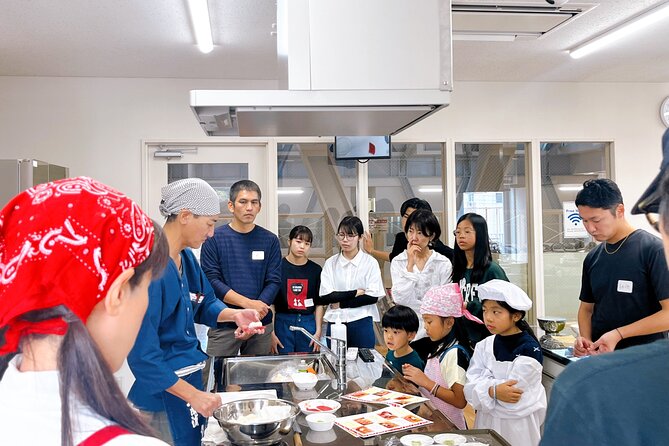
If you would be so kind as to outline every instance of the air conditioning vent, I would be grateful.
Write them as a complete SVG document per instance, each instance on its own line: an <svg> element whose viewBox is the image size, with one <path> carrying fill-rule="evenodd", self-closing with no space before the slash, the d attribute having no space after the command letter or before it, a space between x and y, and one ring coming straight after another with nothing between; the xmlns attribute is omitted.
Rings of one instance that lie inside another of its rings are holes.
<svg viewBox="0 0 669 446"><path fill-rule="evenodd" d="M529 39L538 38L565 25L597 5L591 4L568 4L561 7L552 7L542 0L542 3L497 2L483 3L456 2L452 6L452 18L453 40L491 40L510 41L518 39Z"/></svg>

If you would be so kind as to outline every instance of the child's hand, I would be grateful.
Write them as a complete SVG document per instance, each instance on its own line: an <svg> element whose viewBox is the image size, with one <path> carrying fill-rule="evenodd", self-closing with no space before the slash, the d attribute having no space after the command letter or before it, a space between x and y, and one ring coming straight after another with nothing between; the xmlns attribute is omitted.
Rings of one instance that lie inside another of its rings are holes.
<svg viewBox="0 0 669 446"><path fill-rule="evenodd" d="M496 386L496 396L498 400L503 402L510 403L515 403L519 402L523 392L520 388L514 386L519 382L516 380L509 380Z"/></svg>
<svg viewBox="0 0 669 446"><path fill-rule="evenodd" d="M412 382L420 387L429 388L432 381L419 369L409 364L403 364L402 371L404 378Z"/></svg>

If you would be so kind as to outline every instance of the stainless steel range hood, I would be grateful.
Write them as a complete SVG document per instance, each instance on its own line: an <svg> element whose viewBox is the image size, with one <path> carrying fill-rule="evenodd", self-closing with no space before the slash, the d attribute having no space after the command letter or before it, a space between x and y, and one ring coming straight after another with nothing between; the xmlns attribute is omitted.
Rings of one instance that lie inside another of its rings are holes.
<svg viewBox="0 0 669 446"><path fill-rule="evenodd" d="M191 92L191 106L198 118L201 126L209 136L324 136L347 135L387 135L394 134L412 125L447 105L450 98L450 91L411 90L331 91L251 90L198 90Z"/></svg>
<svg viewBox="0 0 669 446"><path fill-rule="evenodd" d="M339 0L335 3L317 0L277 0L277 58L279 70L278 90L194 90L190 92L190 104L207 136L284 136L391 135L399 132L449 104L452 86L451 11L450 0L423 0L416 2L377 0Z"/></svg>

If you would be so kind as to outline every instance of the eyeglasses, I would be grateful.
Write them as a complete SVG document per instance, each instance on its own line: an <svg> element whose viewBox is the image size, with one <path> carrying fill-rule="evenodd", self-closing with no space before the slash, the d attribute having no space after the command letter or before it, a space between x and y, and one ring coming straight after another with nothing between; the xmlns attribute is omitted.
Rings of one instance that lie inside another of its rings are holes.
<svg viewBox="0 0 669 446"><path fill-rule="evenodd" d="M354 234L338 233L336 236L338 240L343 241L347 239L353 239L356 237L358 237L358 234Z"/></svg>
<svg viewBox="0 0 669 446"><path fill-rule="evenodd" d="M646 213L645 216L648 222L655 230L659 232L659 214L655 213Z"/></svg>
<svg viewBox="0 0 669 446"><path fill-rule="evenodd" d="M461 235L468 236L472 234L475 234L476 231L471 229L467 229L463 230L457 230L453 231L453 235L456 237L460 236Z"/></svg>

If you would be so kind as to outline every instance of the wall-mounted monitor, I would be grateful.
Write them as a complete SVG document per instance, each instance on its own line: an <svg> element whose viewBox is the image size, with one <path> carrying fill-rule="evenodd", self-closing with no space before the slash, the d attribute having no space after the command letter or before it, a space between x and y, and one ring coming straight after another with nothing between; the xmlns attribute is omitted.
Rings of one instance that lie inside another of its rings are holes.
<svg viewBox="0 0 669 446"><path fill-rule="evenodd" d="M391 155L391 139L389 135L383 136L335 136L334 153L336 160L350 160L389 159Z"/></svg>

